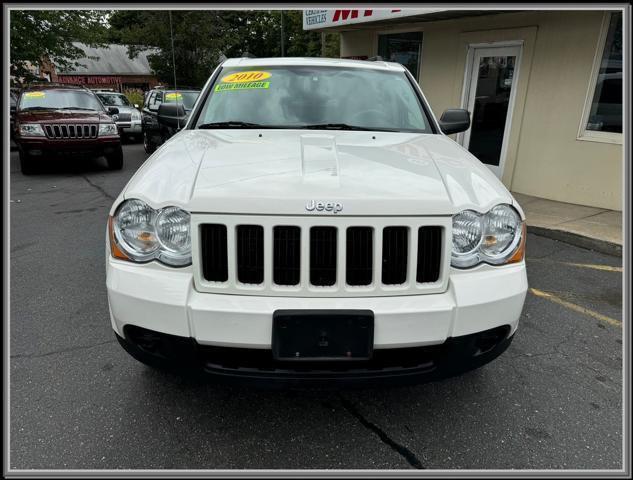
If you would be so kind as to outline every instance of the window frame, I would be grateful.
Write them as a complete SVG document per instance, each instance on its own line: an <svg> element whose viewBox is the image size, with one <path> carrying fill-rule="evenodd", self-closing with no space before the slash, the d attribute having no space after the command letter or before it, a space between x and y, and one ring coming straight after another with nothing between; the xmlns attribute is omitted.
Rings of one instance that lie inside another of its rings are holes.
<svg viewBox="0 0 633 480"><path fill-rule="evenodd" d="M612 16L614 12L605 12L603 16L600 33L597 44L589 83L577 136L577 140L604 143L619 144L623 144L623 133L595 131L586 129L589 118L599 73L606 45L606 42Z"/></svg>
<svg viewBox="0 0 633 480"><path fill-rule="evenodd" d="M154 99L156 95L156 91L151 91L147 97L145 105L148 110L151 103L153 103Z"/></svg>

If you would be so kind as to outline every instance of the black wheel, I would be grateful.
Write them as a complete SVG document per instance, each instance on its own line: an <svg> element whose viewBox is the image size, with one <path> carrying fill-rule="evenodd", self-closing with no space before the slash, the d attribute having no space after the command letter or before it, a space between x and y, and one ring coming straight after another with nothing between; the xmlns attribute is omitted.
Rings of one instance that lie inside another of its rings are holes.
<svg viewBox="0 0 633 480"><path fill-rule="evenodd" d="M151 154L156 150L156 145L155 145L147 131L143 131L143 142L144 148L146 153Z"/></svg>
<svg viewBox="0 0 633 480"><path fill-rule="evenodd" d="M113 153L106 155L106 159L108 167L108 169L113 170L118 170L122 169L123 165L123 153L122 148L120 145L117 150Z"/></svg>
<svg viewBox="0 0 633 480"><path fill-rule="evenodd" d="M21 170L22 174L27 175L31 175L37 172L36 164L36 159L21 150L19 152L19 158Z"/></svg>

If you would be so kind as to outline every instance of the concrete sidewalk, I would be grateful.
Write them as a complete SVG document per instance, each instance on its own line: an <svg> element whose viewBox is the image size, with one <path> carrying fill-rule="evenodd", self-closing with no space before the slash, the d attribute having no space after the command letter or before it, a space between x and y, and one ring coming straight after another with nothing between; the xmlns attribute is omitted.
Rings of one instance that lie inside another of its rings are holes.
<svg viewBox="0 0 633 480"><path fill-rule="evenodd" d="M523 209L527 218L528 230L533 233L556 239L601 252L621 256L622 252L623 218L622 212L554 201L513 192L513 194Z"/></svg>

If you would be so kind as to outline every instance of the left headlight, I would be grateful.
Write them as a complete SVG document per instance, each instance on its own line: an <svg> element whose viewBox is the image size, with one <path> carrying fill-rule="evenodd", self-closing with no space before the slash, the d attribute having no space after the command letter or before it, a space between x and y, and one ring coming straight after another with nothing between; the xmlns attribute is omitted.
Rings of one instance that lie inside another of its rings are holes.
<svg viewBox="0 0 633 480"><path fill-rule="evenodd" d="M505 204L499 204L483 214L470 210L463 211L453 216L453 246L451 260L452 267L467 268L483 263L498 265L523 261L525 242L525 224L518 213L512 206Z"/></svg>
<svg viewBox="0 0 633 480"><path fill-rule="evenodd" d="M156 210L139 199L130 199L123 202L118 208L114 216L110 218L109 224L111 253L113 257L140 263L156 260L170 266L185 266L191 264L191 248L190 217L189 213L175 206L171 206Z"/></svg>
<svg viewBox="0 0 633 480"><path fill-rule="evenodd" d="M38 124L19 124L19 130L20 136L45 136L43 128Z"/></svg>
<svg viewBox="0 0 633 480"><path fill-rule="evenodd" d="M99 136L108 136L117 135L118 133L117 126L113 123L105 123L99 125Z"/></svg>

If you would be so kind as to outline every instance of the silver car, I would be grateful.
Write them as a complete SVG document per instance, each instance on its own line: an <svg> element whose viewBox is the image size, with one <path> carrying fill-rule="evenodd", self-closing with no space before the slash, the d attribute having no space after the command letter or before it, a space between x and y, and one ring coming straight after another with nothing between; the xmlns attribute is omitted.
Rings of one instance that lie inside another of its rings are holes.
<svg viewBox="0 0 633 480"><path fill-rule="evenodd" d="M122 137L131 138L140 138L142 134L141 118L141 114L138 109L138 105L132 105L128 99L124 94L112 91L96 91L95 93L106 107L112 106L118 109L119 113L112 116Z"/></svg>

